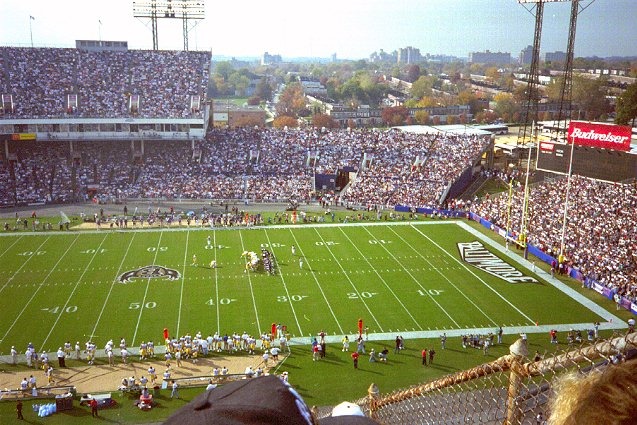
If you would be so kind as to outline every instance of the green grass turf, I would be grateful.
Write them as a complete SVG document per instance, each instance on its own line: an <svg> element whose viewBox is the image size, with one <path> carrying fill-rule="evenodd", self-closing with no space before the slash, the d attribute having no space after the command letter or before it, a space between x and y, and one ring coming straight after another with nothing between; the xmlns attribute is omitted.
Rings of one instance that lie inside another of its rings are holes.
<svg viewBox="0 0 637 425"><path fill-rule="evenodd" d="M365 396L370 383L375 383L383 393L425 382L493 360L508 353L508 346L517 336L505 335L503 345L494 345L486 357L480 349L462 349L460 338L448 338L446 350L442 350L438 338L407 340L403 352L394 356L391 342L368 342L367 349L374 348L378 351L385 347L390 348L389 362L385 363L369 363L366 356L362 356L358 370L353 369L350 353L342 353L339 344L328 344L326 358L317 362L312 361L309 347L293 347L292 353L278 369L279 373L284 370L289 372L291 384L298 390L308 405L335 405L344 400L355 401ZM115 391L111 393L117 403L117 407L100 410L100 417L111 423L150 423L163 421L173 412L204 391L203 388L181 388L181 399L170 400L170 390L161 390L155 397L159 405L151 411L141 411L133 406L134 399ZM80 407L78 402L74 401L74 410L39 419L31 409L32 404L45 403L45 400L24 402L24 416L29 423L50 425L65 424L81 424L91 420L88 407ZM537 351L546 356L567 349L563 342L558 346L549 343L548 335L536 335L530 334L529 352ZM14 419L15 401L1 401L0 406L0 424L23 423ZM424 347L436 349L434 364L426 367L422 366L420 352ZM611 337L610 332L601 332L602 337ZM18 365L15 369L27 369Z"/></svg>
<svg viewBox="0 0 637 425"><path fill-rule="evenodd" d="M476 236L449 222L429 222L434 224L363 226L299 226L242 230L118 231L18 234L0 237L0 295L3 299L0 311L0 351L6 354L12 344L22 352L29 341L51 352L65 341L94 339L100 349L108 339L124 337L132 347L151 339L159 342L164 326L174 334L250 332L255 335L268 331L272 323L285 323L292 338L307 337L323 329L330 335L355 334L358 319L362 317L372 337L382 333L387 341L371 341L370 348L393 347L394 336L408 332L440 332L472 328L489 328L571 323L589 324L603 319L545 282L534 284L510 284L477 269L467 268L459 259L456 243L476 240ZM363 357L360 371L353 371L348 353L341 353L339 343L329 344L327 360L313 363L307 346L297 346L281 368L290 371L291 380L309 404L325 405L364 396L371 381L386 392L467 368L507 353L505 345L494 347L488 357L476 350L462 350L458 338L449 338L447 351L441 352L438 339L408 338L406 350L386 364L370 364ZM259 252L265 246L276 255L279 267L276 277L261 273L244 273L243 250ZM117 279L123 272L154 264L177 270L181 276L177 280L138 278L124 284ZM129 411L125 402L121 410L112 410L112 421L142 422L174 410L181 401L164 401L156 413ZM421 346L436 346L438 365L424 370L419 363ZM550 351L547 335L530 335L533 344L545 344ZM193 254L198 257L198 266L191 266ZM207 267L214 258L219 268ZM0 412L12 407L2 402ZM291 244L296 246L296 256L291 253ZM534 274L515 263L526 274ZM304 260L303 268L298 267L301 256Z"/></svg>
<svg viewBox="0 0 637 425"><path fill-rule="evenodd" d="M548 284L511 284L475 269L470 269L458 260L457 242L468 242L476 238L453 224L409 226L305 227L227 230L157 231L150 232L112 231L3 237L0 295L6 300L0 312L0 351L6 354L12 344L23 350L32 341L38 350L54 350L65 341L94 339L100 348L108 339L124 337L131 347L148 340L160 341L163 328L167 327L173 334L246 332L256 335L269 331L271 323L284 323L292 337L314 335L322 329L331 335L354 334L359 317L363 319L371 334L418 331L560 323L588 323L601 319ZM269 247L277 257L279 270L276 276L259 273L245 273L241 253L245 250L260 253L260 247ZM118 281L120 274L149 265L160 265L177 271L182 276L177 280L137 278L125 284ZM214 258L219 267L212 270L208 265ZM197 255L198 265L192 266L193 255ZM291 253L291 245L297 246L296 256ZM301 257L304 261L303 269L298 265Z"/></svg>

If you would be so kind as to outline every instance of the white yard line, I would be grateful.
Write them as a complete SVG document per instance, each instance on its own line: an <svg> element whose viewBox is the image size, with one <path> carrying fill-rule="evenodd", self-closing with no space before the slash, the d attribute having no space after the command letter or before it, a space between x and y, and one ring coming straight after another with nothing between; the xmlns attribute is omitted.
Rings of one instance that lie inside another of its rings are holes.
<svg viewBox="0 0 637 425"><path fill-rule="evenodd" d="M288 289L285 280L283 272L280 268L277 267L279 270L278 274L280 278L288 300L291 309L299 331L300 335L303 335L302 329L297 315ZM274 248L272 247L272 243L268 234L267 230L264 231L269 246L272 250L272 254L275 258L276 262L276 257L274 254Z"/></svg>
<svg viewBox="0 0 637 425"><path fill-rule="evenodd" d="M377 325L379 330L383 333L383 329L379 322L365 301L364 297L362 297L358 289L350 278L348 273L343 267L340 261L336 257L319 232L318 229L315 228L316 233L322 241L324 247L326 248L340 268L343 274L349 282L356 294L358 298L363 304L366 309L369 313L371 317Z"/></svg>
<svg viewBox="0 0 637 425"><path fill-rule="evenodd" d="M315 282L318 288L322 295L326 305L335 321L341 333L343 333L342 327L335 313L332 308L322 287L315 273L311 271L311 275ZM305 259L308 264L309 269L311 270L311 263L304 253L301 246L298 241L294 233L292 228L288 228L294 240L296 246L299 251L299 254Z"/></svg>
<svg viewBox="0 0 637 425"><path fill-rule="evenodd" d="M100 251L102 246L108 235L105 235L97 248L93 254L89 262L85 267L68 297L65 303L62 307L48 334L40 346L44 351L45 345L63 314L64 314L67 307L72 298L80 284L84 275L89 269L94 260L97 256Z"/></svg>
<svg viewBox="0 0 637 425"><path fill-rule="evenodd" d="M550 274L539 268L536 268L534 273L541 277L547 282L568 296L581 304L596 314L617 326L624 328L628 326L623 320L576 291L556 278L550 276ZM495 250L519 263L531 270L533 269L533 263L517 254L511 250L507 251L499 244L463 222L457 222L458 226L470 233ZM617 330L617 327L612 328Z"/></svg>
<svg viewBox="0 0 637 425"><path fill-rule="evenodd" d="M126 259L131 246L136 234L134 234L130 239L129 243L120 263L116 274L110 287L107 295L92 331L89 337L92 339L97 329L99 323L104 312L109 299L110 299L111 294L114 287L117 284L119 275L122 271L122 267Z"/></svg>
<svg viewBox="0 0 637 425"><path fill-rule="evenodd" d="M220 328L220 319L219 300L219 296L218 273L218 269L216 268L214 269L215 303L216 310L217 328L217 332L219 335L221 331ZM217 253L216 234L216 230L213 230L213 243L215 248L214 251L214 261L217 262Z"/></svg>
<svg viewBox="0 0 637 425"><path fill-rule="evenodd" d="M489 289L494 293L507 304L515 310L527 320L531 324L536 322L527 315L516 306L508 300L492 287L483 279L480 277L464 263L453 255L447 251L432 239L421 231L422 230L414 228L414 229L454 261L458 264L462 266L466 271L472 275L485 286Z"/></svg>
<svg viewBox="0 0 637 425"><path fill-rule="evenodd" d="M42 281L18 314L9 328L5 333L0 341L4 340L12 329L20 320L23 314L32 301L51 275L55 270L63 259L73 246L78 239L79 235L76 236L72 243L68 247L65 252L61 255L53 267L51 267L48 273Z"/></svg>
<svg viewBox="0 0 637 425"><path fill-rule="evenodd" d="M23 236L21 234L16 240L3 251L0 255L0 257L2 257L17 243L21 240Z"/></svg>
<svg viewBox="0 0 637 425"><path fill-rule="evenodd" d="M445 308L441 306L439 302L428 292L428 290L421 285L419 280L406 268L403 265L390 251L385 248L387 252L401 267L421 289L425 293L428 295L432 302L436 304L439 309L456 325L454 326L460 327L459 323L447 312ZM376 239L374 235L366 228L365 229L369 235L375 239Z"/></svg>
<svg viewBox="0 0 637 425"><path fill-rule="evenodd" d="M184 253L183 263L181 277L180 295L179 304L176 332L178 338L180 334L180 325L182 309L183 299L183 294L185 277L185 273L187 261L188 247L189 237L190 231L187 231L186 236L186 245Z"/></svg>
<svg viewBox="0 0 637 425"><path fill-rule="evenodd" d="M481 312L489 321L495 325L498 325L492 318L477 305L461 290L439 269L432 264L426 257L421 254L421 252L414 247L391 228L390 229L405 245L410 247L419 257L425 261L443 278L463 297L470 303L474 306L474 308Z"/></svg>
<svg viewBox="0 0 637 425"><path fill-rule="evenodd" d="M254 311L256 319L256 322L259 333L259 335L262 335L261 327L260 324L258 311L256 303L255 295L253 290L253 286L251 278L251 272L246 269L243 269L247 271L247 275L252 299ZM241 242L242 252L246 251L244 243L242 233L244 232L240 231L239 233Z"/></svg>
<svg viewBox="0 0 637 425"><path fill-rule="evenodd" d="M410 312L409 310L403 303L398 296L391 287L385 280L378 271L345 232L341 227L340 230L342 234L343 234L358 253L367 263L370 268L376 275L387 289L393 296L412 320L415 325L422 330L422 327ZM383 244L379 244L392 256L396 262L396 259L387 249ZM419 282L416 283L420 286ZM372 235L372 237L376 238Z"/></svg>
<svg viewBox="0 0 637 425"><path fill-rule="evenodd" d="M12 276L9 277L5 283L0 289L0 294L15 277L27 264L34 255L29 255L19 268L14 272ZM50 236L49 236L39 246L34 252L38 252L46 243L50 238Z"/></svg>
<svg viewBox="0 0 637 425"><path fill-rule="evenodd" d="M151 278L148 278L143 298L141 304L139 308L139 314L133 337L130 346L134 346L136 337L141 321L142 314L145 307L146 301L147 296L150 284ZM157 256L160 250L161 245L161 241L163 234L161 231L155 251L154 259L152 264L155 265Z"/></svg>

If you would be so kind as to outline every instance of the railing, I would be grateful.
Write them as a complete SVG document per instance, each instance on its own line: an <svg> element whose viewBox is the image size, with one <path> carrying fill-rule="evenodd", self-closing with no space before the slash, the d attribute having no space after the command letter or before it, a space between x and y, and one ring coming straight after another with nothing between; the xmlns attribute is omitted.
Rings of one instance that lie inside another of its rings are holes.
<svg viewBox="0 0 637 425"><path fill-rule="evenodd" d="M22 389L11 390L7 389L0 391L0 400L13 399L18 399L16 398L25 399L52 398L56 396L70 393L75 394L76 390L74 386L57 386L53 387L37 387L35 393L32 388L23 391Z"/></svg>
<svg viewBox="0 0 637 425"><path fill-rule="evenodd" d="M417 424L457 423L521 425L534 423L539 412L545 419L549 414L547 404L556 379L568 372L587 373L594 369L604 372L609 364L614 362L629 350L637 348L637 333L598 341L590 345L575 348L569 347L552 357L537 361L527 359L526 345L519 340L511 346L511 354L503 356L492 362L437 379L431 382L383 395L373 383L370 387L367 396L354 401L366 414L382 424ZM318 417L324 417L330 415L331 407L319 408Z"/></svg>

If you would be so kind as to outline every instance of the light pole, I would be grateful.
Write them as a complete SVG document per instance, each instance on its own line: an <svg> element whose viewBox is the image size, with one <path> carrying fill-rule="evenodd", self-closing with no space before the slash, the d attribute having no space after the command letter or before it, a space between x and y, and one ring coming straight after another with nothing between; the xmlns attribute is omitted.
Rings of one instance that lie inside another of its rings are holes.
<svg viewBox="0 0 637 425"><path fill-rule="evenodd" d="M29 20L30 34L31 48L35 47L34 46L33 42L32 27L32 21L36 19L31 15L30 14Z"/></svg>
<svg viewBox="0 0 637 425"><path fill-rule="evenodd" d="M562 258L564 253L565 238L567 217L568 205L569 197L571 182L573 155L575 144L575 136L573 133L573 139L571 143L571 148L569 166L568 174L567 179L567 186L566 190L564 208L561 239L560 248L560 258Z"/></svg>

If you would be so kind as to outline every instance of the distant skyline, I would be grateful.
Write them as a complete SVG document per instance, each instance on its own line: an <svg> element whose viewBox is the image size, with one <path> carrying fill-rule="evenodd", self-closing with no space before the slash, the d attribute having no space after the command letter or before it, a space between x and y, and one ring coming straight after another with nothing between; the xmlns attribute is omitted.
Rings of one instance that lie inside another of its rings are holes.
<svg viewBox="0 0 637 425"><path fill-rule="evenodd" d="M247 0L241 2L205 0L207 17L190 31L189 50L209 50L215 55L242 57L259 57L265 52L281 55L283 59L297 57L330 57L334 52L339 59L362 59L381 49L388 52L408 46L419 48L422 54L442 54L465 57L471 52L488 50L506 52L516 59L522 49L533 43L534 16L515 0L327 0L317 3L282 0L267 2ZM76 39L127 41L132 49L152 49L152 37L149 20L132 17L133 0L111 0L106 2L73 0L53 2L49 0L3 0L0 16L0 45L31 46L31 33L35 47L74 47ZM575 56L637 56L637 0L596 0L579 15L575 48ZM541 53L566 50L571 2L545 3ZM158 42L160 50L181 50L183 46L182 20L158 19ZM591 0L581 0L587 6Z"/></svg>

